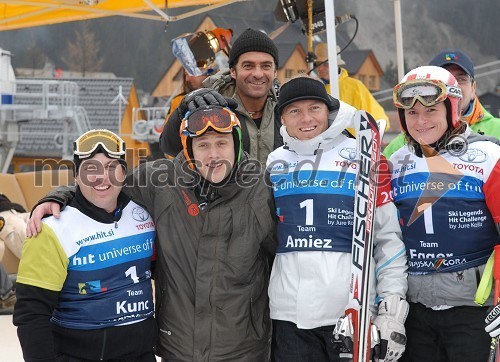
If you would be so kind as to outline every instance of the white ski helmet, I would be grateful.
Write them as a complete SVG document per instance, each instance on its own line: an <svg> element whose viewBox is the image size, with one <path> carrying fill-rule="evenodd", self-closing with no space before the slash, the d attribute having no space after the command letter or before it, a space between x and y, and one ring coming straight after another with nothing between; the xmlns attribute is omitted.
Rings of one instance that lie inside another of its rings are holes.
<svg viewBox="0 0 500 362"><path fill-rule="evenodd" d="M412 108L417 100L421 102L424 106L430 106L444 101L447 111L447 115L448 127L456 128L458 126L460 117L460 105L462 93L455 78L450 72L443 68L435 66L421 66L408 72L397 85L393 88L393 102L398 111L401 125L406 134L408 132L405 117L404 110Z"/></svg>

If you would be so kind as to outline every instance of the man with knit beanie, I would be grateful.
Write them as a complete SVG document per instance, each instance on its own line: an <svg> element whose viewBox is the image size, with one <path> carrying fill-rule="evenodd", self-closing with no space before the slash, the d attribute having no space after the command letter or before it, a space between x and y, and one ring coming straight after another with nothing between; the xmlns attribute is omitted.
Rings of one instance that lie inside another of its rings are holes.
<svg viewBox="0 0 500 362"><path fill-rule="evenodd" d="M356 141L344 129L353 126L356 110L351 106L329 96L321 82L303 75L289 81L281 87L278 108L283 125L280 130L285 145L270 153L267 166L273 188L278 220L277 232L278 246L272 270L269 291L271 316L274 328L273 345L275 361L337 361L351 353L344 344L332 342L334 328L339 318L343 316L349 300L352 240L354 217L354 181L356 177ZM405 298L407 287L407 262L396 210L391 197L389 174L378 176L378 195L375 214L374 249L374 262L377 273L372 294L373 310L380 302L379 312L374 322L380 332L381 346L379 361L396 361L404 350L405 333L404 324L408 308Z"/></svg>
<svg viewBox="0 0 500 362"><path fill-rule="evenodd" d="M279 131L281 125L276 108L277 101L274 87L279 61L278 49L272 40L263 32L248 28L234 41L229 54L229 68L207 78L203 83L204 88L197 90L187 95L177 110L170 117L160 138L160 148L166 155L175 156L183 149L178 134L180 123L189 109L190 102L198 106L197 99L210 105L231 106L236 114L241 124L243 149L253 158L265 163L268 155L271 151L282 145L282 140ZM214 97L212 93L213 89L227 98L233 98L237 101L233 104L227 103L227 99L220 101L220 97Z"/></svg>

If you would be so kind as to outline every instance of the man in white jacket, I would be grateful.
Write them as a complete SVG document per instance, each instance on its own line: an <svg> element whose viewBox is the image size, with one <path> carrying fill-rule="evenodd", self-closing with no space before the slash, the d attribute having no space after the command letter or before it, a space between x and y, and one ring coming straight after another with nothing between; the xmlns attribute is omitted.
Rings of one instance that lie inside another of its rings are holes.
<svg viewBox="0 0 500 362"><path fill-rule="evenodd" d="M282 122L281 133L285 144L271 153L267 161L279 219L278 232L279 246L272 270L269 292L271 317L275 327L273 339L275 361L338 361L345 348L333 342L333 331L338 319L344 315L349 296L356 168L356 141L343 130L352 127L356 109L329 96L320 81L302 75L282 85L278 107ZM406 339L403 325L409 308L405 300L407 288L407 262L396 211L390 192L390 174L379 175L379 182L374 234L375 286L372 300L374 309L380 304L379 313L374 322L380 331L381 347L379 361L394 361L401 357Z"/></svg>

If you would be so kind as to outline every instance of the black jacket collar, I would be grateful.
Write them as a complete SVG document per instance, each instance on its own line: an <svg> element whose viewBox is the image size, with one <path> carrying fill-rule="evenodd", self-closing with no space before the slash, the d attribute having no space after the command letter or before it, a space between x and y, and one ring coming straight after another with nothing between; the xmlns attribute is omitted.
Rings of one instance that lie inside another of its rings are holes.
<svg viewBox="0 0 500 362"><path fill-rule="evenodd" d="M110 224L120 220L123 210L130 201L130 199L121 191L118 197L117 208L113 212L109 213L103 209L96 206L88 201L83 195L79 187L77 186L75 196L68 205L76 208L87 216L99 222L104 223Z"/></svg>

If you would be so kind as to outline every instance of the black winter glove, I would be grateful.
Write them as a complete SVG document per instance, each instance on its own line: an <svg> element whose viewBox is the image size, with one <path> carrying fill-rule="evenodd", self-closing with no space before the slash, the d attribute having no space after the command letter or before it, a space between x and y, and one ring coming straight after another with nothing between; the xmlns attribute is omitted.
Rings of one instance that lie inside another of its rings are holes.
<svg viewBox="0 0 500 362"><path fill-rule="evenodd" d="M188 111L192 112L199 108L203 108L213 106L217 106L228 107L233 109L237 108L238 104L234 99L230 98L223 97L221 94L214 90L209 88L200 88L189 93L184 97L179 105L178 109L180 118L182 119Z"/></svg>

